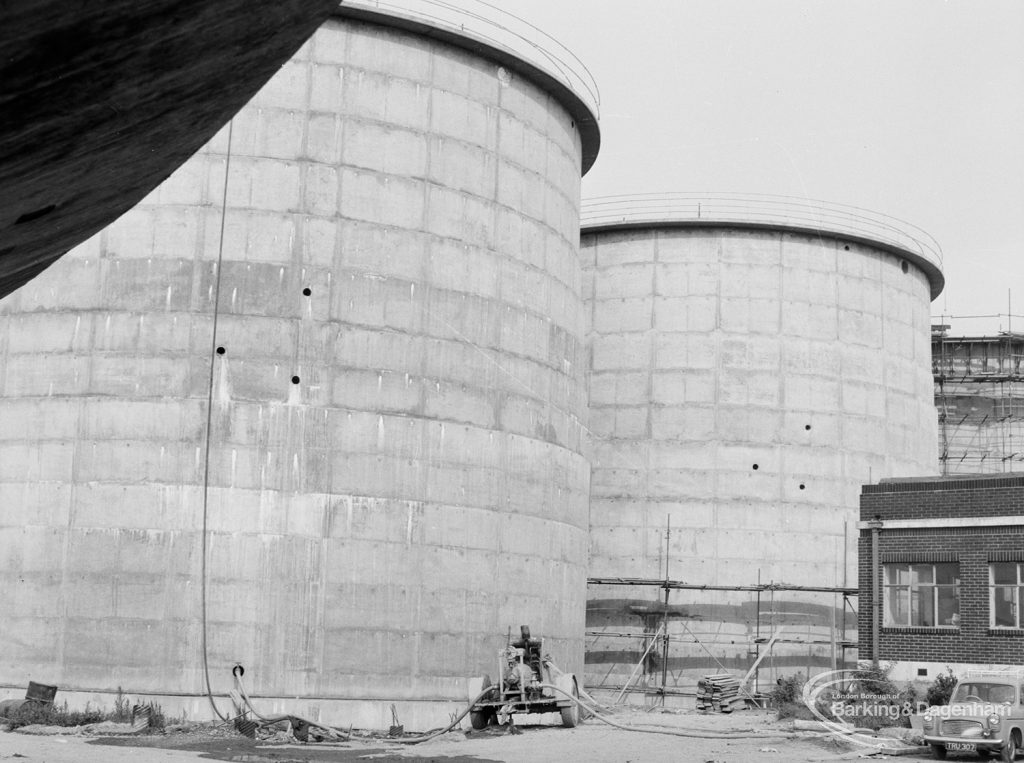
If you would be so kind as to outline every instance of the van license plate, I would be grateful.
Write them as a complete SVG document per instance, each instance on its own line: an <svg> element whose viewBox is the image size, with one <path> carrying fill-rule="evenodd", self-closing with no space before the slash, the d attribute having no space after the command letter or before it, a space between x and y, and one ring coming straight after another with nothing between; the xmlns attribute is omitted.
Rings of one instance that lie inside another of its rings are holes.
<svg viewBox="0 0 1024 763"><path fill-rule="evenodd" d="M976 752L977 750L976 744L972 743L954 742L950 742L945 745L947 750L952 751L972 752Z"/></svg>

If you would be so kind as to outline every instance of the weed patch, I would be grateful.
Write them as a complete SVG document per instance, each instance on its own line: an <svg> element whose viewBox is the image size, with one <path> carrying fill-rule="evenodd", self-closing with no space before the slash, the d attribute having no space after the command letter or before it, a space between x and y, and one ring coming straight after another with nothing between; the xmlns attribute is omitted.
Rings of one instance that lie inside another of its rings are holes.
<svg viewBox="0 0 1024 763"><path fill-rule="evenodd" d="M13 729L31 725L44 725L66 727L78 726L100 722L106 719L106 714L97 709L91 709L88 703L83 711L69 710L67 704L59 705L29 701L12 712L6 719L6 724Z"/></svg>

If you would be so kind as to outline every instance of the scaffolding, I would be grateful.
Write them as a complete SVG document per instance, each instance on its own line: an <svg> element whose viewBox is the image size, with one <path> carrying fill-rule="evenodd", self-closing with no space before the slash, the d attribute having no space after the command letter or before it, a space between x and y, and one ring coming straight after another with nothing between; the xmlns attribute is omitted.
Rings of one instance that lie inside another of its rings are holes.
<svg viewBox="0 0 1024 763"><path fill-rule="evenodd" d="M1018 471L1024 458L1024 333L999 332L996 336L949 337L947 323L932 326L932 360L935 400L939 426L939 456L942 474L987 473Z"/></svg>
<svg viewBox="0 0 1024 763"><path fill-rule="evenodd" d="M727 672L744 675L743 693L755 701L781 676L801 672L807 677L819 671L842 669L850 663L850 650L856 650L857 642L847 638L849 630L856 634L856 610L851 600L857 596L857 588L794 585L770 582L745 585L715 585L693 584L667 578L657 579L596 577L588 579L586 683L590 691L614 692L618 702L626 695L642 694L646 703L665 704L666 697L695 695L697 680L705 674ZM677 603L681 593L686 595L686 604Z"/></svg>

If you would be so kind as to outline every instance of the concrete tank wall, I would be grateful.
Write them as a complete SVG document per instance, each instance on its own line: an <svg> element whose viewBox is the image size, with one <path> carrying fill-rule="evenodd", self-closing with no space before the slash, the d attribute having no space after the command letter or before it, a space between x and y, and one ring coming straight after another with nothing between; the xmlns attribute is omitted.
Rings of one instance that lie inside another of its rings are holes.
<svg viewBox="0 0 1024 763"><path fill-rule="evenodd" d="M21 688L29 678L88 696L117 690L163 696L166 710L203 714L203 530L206 526L206 632L214 692L226 693L237 661L264 710L291 708L338 723L387 727L394 701L407 728L438 725L465 695L465 677L490 671L509 628L528 623L565 670L582 667L589 467L580 450L586 420L578 227L581 156L596 152L596 131L585 146L575 116L586 110L570 96L537 87L527 71L462 49L454 36L341 15L329 21L218 136L136 208L0 304L0 594L5 602L0 684ZM208 393L210 397L208 490L204 491Z"/></svg>
<svg viewBox="0 0 1024 763"><path fill-rule="evenodd" d="M896 254L853 241L767 229L653 227L582 234L589 327L591 428L594 434L591 575L656 577L664 575L664 537L668 518L674 530L670 559L673 579L720 585L751 584L761 580L823 586L843 585L844 521L854 522L861 484L884 477L936 473L936 431L930 365L929 281L923 272ZM855 570L855 531L847 531L848 570Z"/></svg>
<svg viewBox="0 0 1024 763"><path fill-rule="evenodd" d="M930 366L930 284L925 272L887 247L807 232L758 227L704 227L691 221L686 227L610 225L581 236L588 324L590 416L593 439L590 576L617 578L665 578L697 585L734 586L774 583L827 587L856 586L856 525L861 485L883 477L934 474L937 438ZM844 655L836 643L848 640L842 599L832 593L672 591L668 612L671 647L664 657L658 647L639 684L660 687L664 668L670 688L693 690L695 677L725 668L745 673L769 636L782 626L785 636L762 666L761 687L772 685L777 674L833 668ZM658 588L608 584L589 588L587 630L612 634L588 646L588 684L624 685L649 642L639 634L658 632L665 617Z"/></svg>

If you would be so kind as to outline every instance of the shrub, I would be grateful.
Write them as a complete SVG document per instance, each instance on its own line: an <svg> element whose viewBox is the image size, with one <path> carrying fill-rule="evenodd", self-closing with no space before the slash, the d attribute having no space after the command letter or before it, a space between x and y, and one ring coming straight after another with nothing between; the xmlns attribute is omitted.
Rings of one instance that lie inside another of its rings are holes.
<svg viewBox="0 0 1024 763"><path fill-rule="evenodd" d="M29 701L12 711L8 712L5 723L12 729L30 725L53 725L54 709L53 705Z"/></svg>
<svg viewBox="0 0 1024 763"><path fill-rule="evenodd" d="M88 702L83 711L69 711L65 702L57 717L59 722L53 725L68 726L80 726L94 723L98 723L106 720L106 714L98 709L91 709Z"/></svg>
<svg viewBox="0 0 1024 763"><path fill-rule="evenodd" d="M947 673L937 675L934 681L927 688L925 697L926 701L929 706L940 705L947 705L949 701L957 680L951 669L947 666Z"/></svg>
<svg viewBox="0 0 1024 763"><path fill-rule="evenodd" d="M115 722L124 723L132 722L132 712L130 700L123 692L119 685L114 702L114 709L108 719Z"/></svg>
<svg viewBox="0 0 1024 763"><path fill-rule="evenodd" d="M912 685L901 690L889 677L892 666L885 667L877 666L867 666L858 668L853 675L853 688L861 695L853 703L853 708L864 709L863 713L847 714L845 719L856 726L875 730L886 727L910 727L909 713L915 706L918 694Z"/></svg>
<svg viewBox="0 0 1024 763"><path fill-rule="evenodd" d="M801 701L803 687L805 683L805 679L802 673L797 673L792 675L779 678L776 682L776 686L769 692L768 697L773 706L777 707L782 705Z"/></svg>
<svg viewBox="0 0 1024 763"><path fill-rule="evenodd" d="M106 713L98 709L92 709L88 703L83 710L69 710L66 702L59 706L54 704L31 701L26 702L4 719L3 723L11 729L32 725L43 725L67 727L80 726L107 721L122 723L131 723L139 708L148 709L148 729L163 730L167 724L167 719L160 705L156 703L132 706L129 698L124 695L119 688L113 711Z"/></svg>
<svg viewBox="0 0 1024 763"><path fill-rule="evenodd" d="M148 728L156 730L163 730L167 724L167 719L161 707L158 703L152 702L147 704L150 710Z"/></svg>
<svg viewBox="0 0 1024 763"><path fill-rule="evenodd" d="M901 693L893 681L888 677L892 667L870 666L864 666L857 669L853 674L853 679L860 691L868 694L892 696Z"/></svg>
<svg viewBox="0 0 1024 763"><path fill-rule="evenodd" d="M775 687L768 694L769 704L776 709L778 719L782 720L796 718L808 720L814 718L813 713L807 708L802 699L802 692L805 681L803 673L797 673L777 679Z"/></svg>
<svg viewBox="0 0 1024 763"><path fill-rule="evenodd" d="M68 727L100 722L106 718L102 711L91 709L88 703L83 711L70 711L65 703L61 707L51 703L43 703L32 701L28 701L8 716L6 723L12 729L30 725L46 725Z"/></svg>

